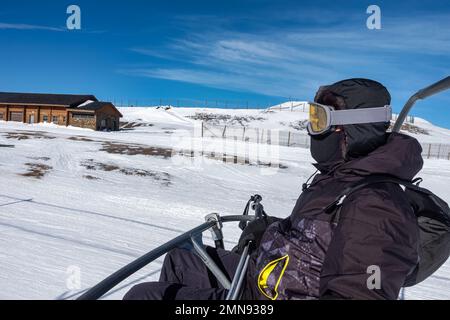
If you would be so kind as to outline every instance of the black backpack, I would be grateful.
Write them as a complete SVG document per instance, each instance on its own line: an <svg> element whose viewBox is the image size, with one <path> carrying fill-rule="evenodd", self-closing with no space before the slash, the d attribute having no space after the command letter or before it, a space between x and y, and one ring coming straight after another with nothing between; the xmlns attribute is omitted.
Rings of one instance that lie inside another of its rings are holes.
<svg viewBox="0 0 450 320"><path fill-rule="evenodd" d="M448 259L450 255L450 209L447 203L430 191L419 186L422 181L421 177L412 181L407 181L385 175L372 175L359 181L346 189L337 197L336 201L325 209L330 212L340 208L350 194L369 185L380 183L393 183L401 185L405 187L405 194L412 207L417 218L420 231L420 237L419 260L417 267L407 278L403 287L411 287L423 281L429 277L441 267Z"/></svg>

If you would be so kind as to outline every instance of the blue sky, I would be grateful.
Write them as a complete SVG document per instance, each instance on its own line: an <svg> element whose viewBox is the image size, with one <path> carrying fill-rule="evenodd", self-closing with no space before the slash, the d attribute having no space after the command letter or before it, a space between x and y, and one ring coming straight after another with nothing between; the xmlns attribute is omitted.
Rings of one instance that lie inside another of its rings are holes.
<svg viewBox="0 0 450 320"><path fill-rule="evenodd" d="M293 97L304 100L312 100L318 86L353 77L363 77L375 79L386 85L392 94L394 109L398 111L409 96L419 89L450 74L450 5L449 1L366 1L362 0L269 1L256 0L188 1L102 1L45 1L3 0L0 9L0 38L2 42L0 53L0 91L50 92L55 93L91 93L104 100L111 100L117 103L157 103L159 99L186 100L229 101L230 105L268 106ZM436 124L450 128L450 91L417 104L412 114L426 118ZM82 31L70 31L66 29L66 8L71 4L80 5L82 13ZM380 5L382 16L382 30L370 30L366 28L367 7L372 4Z"/></svg>

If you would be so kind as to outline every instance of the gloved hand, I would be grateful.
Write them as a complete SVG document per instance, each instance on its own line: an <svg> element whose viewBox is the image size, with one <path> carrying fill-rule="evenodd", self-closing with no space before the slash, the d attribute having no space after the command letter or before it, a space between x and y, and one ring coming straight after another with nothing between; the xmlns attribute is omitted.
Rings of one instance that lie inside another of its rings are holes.
<svg viewBox="0 0 450 320"><path fill-rule="evenodd" d="M245 247L250 241L252 241L250 249L252 251L259 247L262 238L269 225L281 220L283 220L279 218L266 216L256 220L249 222L247 226L243 231L239 240L238 244L232 251L239 254L242 254Z"/></svg>

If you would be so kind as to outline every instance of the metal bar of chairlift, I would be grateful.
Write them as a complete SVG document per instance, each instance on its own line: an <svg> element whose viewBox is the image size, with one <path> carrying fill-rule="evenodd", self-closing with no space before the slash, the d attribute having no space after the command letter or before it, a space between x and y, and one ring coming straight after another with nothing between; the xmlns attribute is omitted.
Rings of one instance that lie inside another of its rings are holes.
<svg viewBox="0 0 450 320"><path fill-rule="evenodd" d="M409 99L403 108L392 130L394 132L400 132L402 126L404 122L410 111L416 102L416 101L420 100L425 99L431 96L446 90L450 88L450 75L432 85L425 88L419 91L409 98Z"/></svg>
<svg viewBox="0 0 450 320"><path fill-rule="evenodd" d="M182 244L191 240L194 236L202 233L217 225L217 221L210 220L162 245L144 255L112 274L80 296L77 300L95 300L100 299L103 295L130 276L138 271L147 265L165 254L171 250L177 248ZM221 223L228 222L252 221L255 217L253 216L240 216L227 216L218 218Z"/></svg>

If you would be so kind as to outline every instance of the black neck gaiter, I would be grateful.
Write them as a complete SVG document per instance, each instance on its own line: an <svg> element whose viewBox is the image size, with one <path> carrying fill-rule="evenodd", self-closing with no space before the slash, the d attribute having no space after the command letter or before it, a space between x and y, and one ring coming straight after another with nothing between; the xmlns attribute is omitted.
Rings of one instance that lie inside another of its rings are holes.
<svg viewBox="0 0 450 320"><path fill-rule="evenodd" d="M336 165L336 164L344 162L344 157L342 147L342 142L345 136L343 131L337 132L334 131L327 134L315 136L311 136L311 154L313 158L317 161L317 166L321 172L327 171Z"/></svg>

